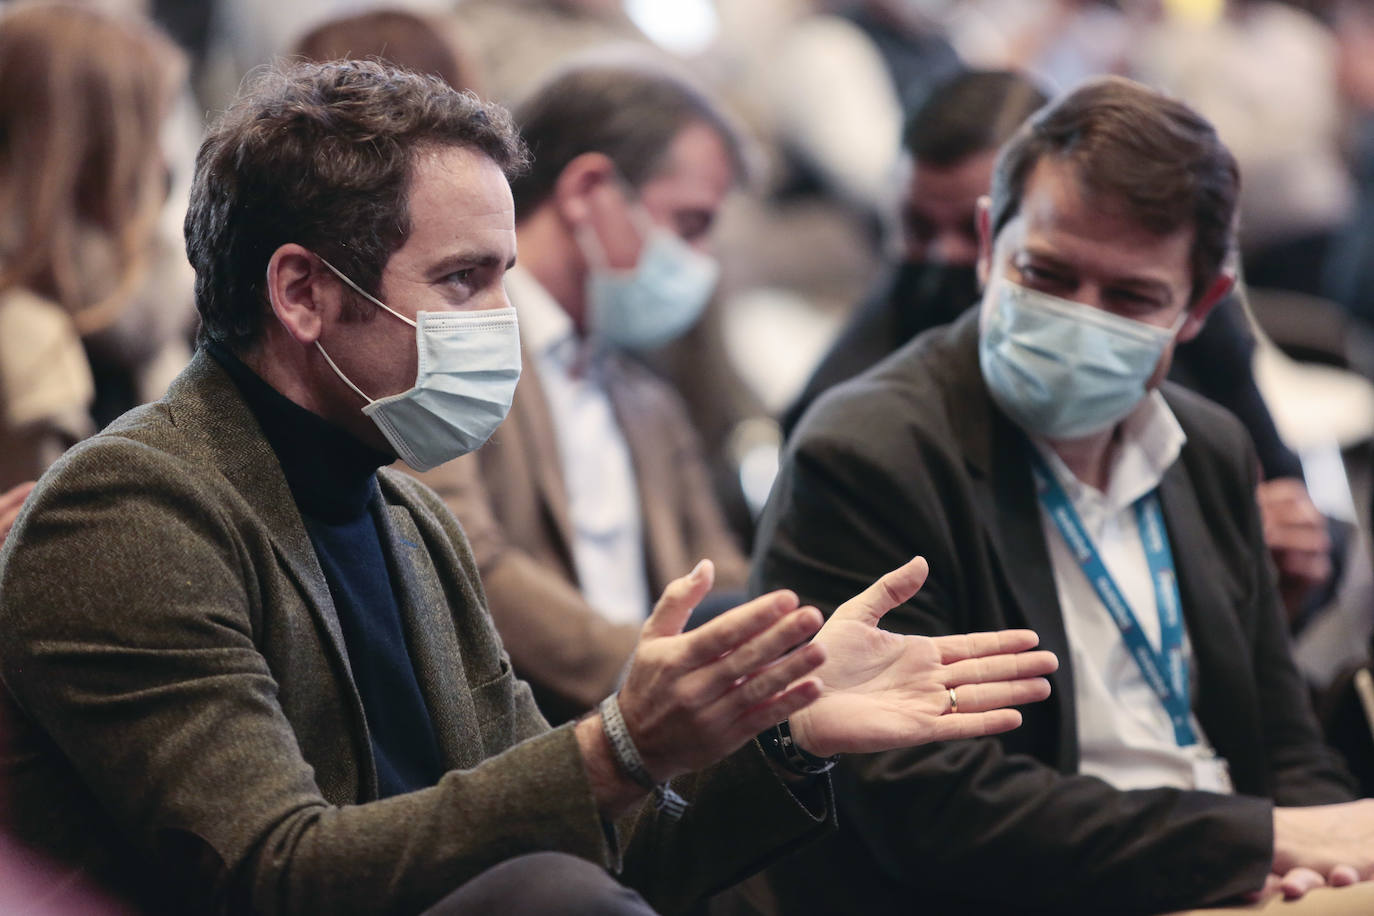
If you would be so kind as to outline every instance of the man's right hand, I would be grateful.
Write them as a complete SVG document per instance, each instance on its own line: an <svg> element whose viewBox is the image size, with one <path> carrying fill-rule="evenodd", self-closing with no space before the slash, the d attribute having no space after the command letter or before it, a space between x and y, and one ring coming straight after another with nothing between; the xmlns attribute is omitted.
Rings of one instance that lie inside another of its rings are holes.
<svg viewBox="0 0 1374 916"><path fill-rule="evenodd" d="M1305 807L1278 807L1274 809L1274 856L1272 872L1262 893L1280 890L1290 899L1302 896L1306 891L1322 885L1341 886L1374 878L1374 798L1344 803Z"/></svg>
<svg viewBox="0 0 1374 916"><path fill-rule="evenodd" d="M820 694L819 680L806 677L825 660L823 648L807 642L823 624L822 615L814 608L800 608L796 594L784 591L770 593L736 608L687 633L681 632L692 610L710 590L714 576L710 561L702 561L688 576L670 582L644 626L618 699L626 726L649 774L658 782L710 765L730 754L758 733L815 700ZM579 722L576 730L596 798L604 814L617 815L644 793L617 768L597 714Z"/></svg>

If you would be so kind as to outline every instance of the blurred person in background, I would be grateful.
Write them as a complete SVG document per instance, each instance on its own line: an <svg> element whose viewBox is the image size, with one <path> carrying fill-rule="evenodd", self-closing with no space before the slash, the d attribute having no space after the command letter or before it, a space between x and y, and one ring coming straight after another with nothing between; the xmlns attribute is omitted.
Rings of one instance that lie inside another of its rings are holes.
<svg viewBox="0 0 1374 916"><path fill-rule="evenodd" d="M637 54L621 62L572 64L517 108L516 118L535 159L529 172L513 180L520 262L506 277L507 290L521 317L524 370L506 424L482 449L421 476L460 518L472 542L492 613L517 671L531 683L546 715L560 721L591 707L614 689L655 596L676 574L704 555L714 559L720 603L743 587L748 565L722 515L694 432L678 393L638 362L635 353L670 341L695 323L711 294L720 268L709 251L712 223L725 197L745 173L741 137L717 104L685 79Z"/></svg>
<svg viewBox="0 0 1374 916"><path fill-rule="evenodd" d="M1338 0L1331 10L1336 38L1338 83L1342 99L1349 114L1348 151L1357 185L1357 194L1350 218L1341 228L1324 265L1323 292L1368 326L1374 327L1374 7L1360 0Z"/></svg>
<svg viewBox="0 0 1374 916"><path fill-rule="evenodd" d="M953 320L978 300L976 215L977 200L987 193L997 149L1048 97L1032 80L1011 71L966 71L938 83L907 120L901 140L905 174L899 195L900 261L858 307L811 376L803 392L783 416L783 431L789 433L813 400L826 389L869 368L922 331Z"/></svg>
<svg viewBox="0 0 1374 916"><path fill-rule="evenodd" d="M989 192L998 147L1048 98L1029 78L1009 71L971 70L939 84L907 122L902 143L909 165L901 199L901 260L896 270L855 313L783 419L784 432L790 433L812 402L829 388L869 368L925 330L953 321L978 300L976 214L978 200ZM1170 377L1219 403L1241 418L1256 445L1264 477L1257 490L1267 538L1280 573L1285 606L1296 623L1311 609L1314 596L1331 594L1335 549L1324 519L1307 494L1301 462L1280 438L1256 384L1252 364L1255 342L1238 289L1221 302L1195 338L1180 345Z"/></svg>
<svg viewBox="0 0 1374 916"><path fill-rule="evenodd" d="M489 98L511 108L521 104L533 89L540 86L572 56L609 44L625 43L649 48L649 40L628 15L621 0L457 0L452 15L470 37L477 68L486 80Z"/></svg>
<svg viewBox="0 0 1374 916"><path fill-rule="evenodd" d="M64 449L135 404L157 397L189 357L187 338L191 326L190 269L183 254L157 231L170 180L160 132L186 73L182 53L151 23L70 4L20 3L0 11L0 323L0 494L0 536L11 519L17 487L40 474Z"/></svg>
<svg viewBox="0 0 1374 916"><path fill-rule="evenodd" d="M1341 157L1337 43L1332 29L1296 4L1271 0L1230 0L1217 4L1164 4L1164 14L1139 34L1132 51L1132 76L1181 98L1210 120L1237 158L1245 178L1240 201L1239 238L1247 282L1256 289L1276 287L1320 296L1324 262L1334 233L1346 220L1354 193L1350 173Z"/></svg>
<svg viewBox="0 0 1374 916"><path fill-rule="evenodd" d="M1130 64L1133 36L1131 17L1121 9L1123 4L1101 0L945 0L928 4L944 8L943 20L955 48L966 63L976 67L1016 69L1029 73L1055 91L1066 91L1088 77L1126 72Z"/></svg>
<svg viewBox="0 0 1374 916"><path fill-rule="evenodd" d="M437 76L457 90L471 89L481 95L481 85L477 69L463 42L455 17L422 14L399 8L381 8L324 21L301 37L294 48L295 55L318 62L340 59L361 59L376 58L424 74Z"/></svg>

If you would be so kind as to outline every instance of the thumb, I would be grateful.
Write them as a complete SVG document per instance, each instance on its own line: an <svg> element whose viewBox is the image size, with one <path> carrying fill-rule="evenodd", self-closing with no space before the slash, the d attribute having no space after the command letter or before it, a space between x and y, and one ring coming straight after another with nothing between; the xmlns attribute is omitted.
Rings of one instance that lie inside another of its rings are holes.
<svg viewBox="0 0 1374 916"><path fill-rule="evenodd" d="M674 580L668 584L643 627L642 637L649 638L677 635L681 633L692 611L711 589L714 579L714 568L710 559L702 559L689 574Z"/></svg>
<svg viewBox="0 0 1374 916"><path fill-rule="evenodd" d="M928 565L923 557L915 557L902 566L885 574L865 590L839 607L831 617L856 621L875 627L878 622L888 611L912 598L923 585L928 575Z"/></svg>

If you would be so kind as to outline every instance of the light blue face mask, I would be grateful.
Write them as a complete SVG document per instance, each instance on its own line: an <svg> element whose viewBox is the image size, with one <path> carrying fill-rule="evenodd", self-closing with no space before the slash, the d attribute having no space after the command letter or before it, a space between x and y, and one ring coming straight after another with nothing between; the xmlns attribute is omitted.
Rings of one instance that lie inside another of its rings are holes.
<svg viewBox="0 0 1374 916"><path fill-rule="evenodd" d="M338 377L368 403L361 410L374 422L402 460L416 471L426 471L480 447L507 416L521 371L518 325L514 308L460 312L418 312L414 322L367 293L322 257L322 262L356 292L396 318L416 328L418 368L416 384L405 392L373 400L343 374L317 340L316 345Z"/></svg>
<svg viewBox="0 0 1374 916"><path fill-rule="evenodd" d="M1002 279L990 293L998 298L981 331L979 349L981 372L994 402L1021 427L1048 440L1076 439L1102 430L1123 419L1146 395L1145 386L1188 313L1185 309L1171 328L1156 327L1078 303L1041 293Z"/></svg>
<svg viewBox="0 0 1374 916"><path fill-rule="evenodd" d="M590 267L586 287L589 329L595 337L628 349L647 349L661 346L687 332L701 316L721 273L717 260L692 248L673 232L655 224L639 204L634 204L631 211L644 239L636 266L626 271L607 268L604 251L590 228L581 229L574 235Z"/></svg>

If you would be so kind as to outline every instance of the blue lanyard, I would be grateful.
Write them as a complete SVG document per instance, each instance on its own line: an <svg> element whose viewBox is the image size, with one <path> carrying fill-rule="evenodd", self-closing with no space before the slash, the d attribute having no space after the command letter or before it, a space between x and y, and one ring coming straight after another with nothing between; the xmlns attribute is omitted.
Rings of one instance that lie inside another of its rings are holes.
<svg viewBox="0 0 1374 916"><path fill-rule="evenodd" d="M1039 454L1035 454L1032 471L1039 499L1119 630L1125 643L1147 682L1171 718L1177 744L1184 748L1198 743L1190 719L1189 677L1183 656L1183 625L1174 564L1157 494L1154 490L1139 499L1133 506L1154 587L1160 620L1160 651L1156 653L1138 624L1138 620L1102 560L1069 499Z"/></svg>

